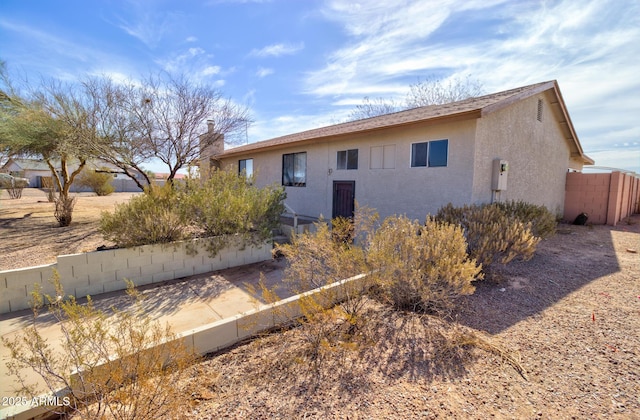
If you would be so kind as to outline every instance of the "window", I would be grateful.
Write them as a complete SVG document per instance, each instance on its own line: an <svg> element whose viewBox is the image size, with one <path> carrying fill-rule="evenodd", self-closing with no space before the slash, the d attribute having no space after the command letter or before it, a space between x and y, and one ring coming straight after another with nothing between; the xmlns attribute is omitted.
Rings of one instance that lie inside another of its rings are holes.
<svg viewBox="0 0 640 420"><path fill-rule="evenodd" d="M349 170L353 170L358 169L358 149L349 149L351 150L339 151L337 153L337 169L342 170L346 169Z"/></svg>
<svg viewBox="0 0 640 420"><path fill-rule="evenodd" d="M391 169L395 168L395 145L388 145L384 146L377 146L371 147L370 158L370 169Z"/></svg>
<svg viewBox="0 0 640 420"><path fill-rule="evenodd" d="M448 140L437 140L428 142L416 143L412 144L411 167L446 167L448 159Z"/></svg>
<svg viewBox="0 0 640 420"><path fill-rule="evenodd" d="M241 159L243 160L239 160L239 174L242 174L243 172L244 171L247 178L249 178L254 175L253 174L253 159Z"/></svg>
<svg viewBox="0 0 640 420"><path fill-rule="evenodd" d="M282 177L282 185L287 186L295 186L302 187L306 186L306 152L300 152L302 153L283 154Z"/></svg>

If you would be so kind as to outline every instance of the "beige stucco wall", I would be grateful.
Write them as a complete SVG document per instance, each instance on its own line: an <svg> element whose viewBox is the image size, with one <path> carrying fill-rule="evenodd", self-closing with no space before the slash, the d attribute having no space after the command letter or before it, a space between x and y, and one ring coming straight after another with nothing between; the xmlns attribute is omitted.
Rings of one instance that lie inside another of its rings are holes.
<svg viewBox="0 0 640 420"><path fill-rule="evenodd" d="M473 190L473 202L478 203L490 202L492 198L491 183L492 162L495 158L509 161L507 189L500 193L500 201L521 200L545 206L551 211L559 215L563 213L566 172L569 166L570 148L552 111L547 94L541 93L484 116L478 120L477 139L475 154L475 172ZM542 121L537 121L538 99L543 100L543 108Z"/></svg>
<svg viewBox="0 0 640 420"><path fill-rule="evenodd" d="M355 198L359 204L375 208L382 218L397 213L421 220L429 213L435 213L441 206L451 202L457 205L468 203L472 195L475 119L459 122L435 125L415 125L344 137L303 146L246 154L223 159L223 166L237 171L239 159L253 158L257 186L262 186L275 182L281 184L282 155L286 153L307 152L307 187L286 187L288 205L301 214L317 217L321 214L328 218L332 216L333 181L355 181ZM411 143L449 139L448 166L431 168L410 168ZM394 167L387 169L370 169L370 147L395 145ZM338 150L358 149L359 166L357 170L336 170Z"/></svg>

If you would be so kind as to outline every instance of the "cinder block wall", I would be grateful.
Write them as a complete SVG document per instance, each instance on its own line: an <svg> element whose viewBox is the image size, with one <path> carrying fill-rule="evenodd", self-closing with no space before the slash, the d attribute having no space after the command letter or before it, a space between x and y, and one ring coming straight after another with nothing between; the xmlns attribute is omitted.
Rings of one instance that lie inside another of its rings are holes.
<svg viewBox="0 0 640 420"><path fill-rule="evenodd" d="M565 192L564 219L571 222L582 212L588 213L588 222L595 224L606 224L615 226L619 221L639 211L640 195L639 189L640 179L629 174L625 174L620 172L587 174L575 172L567 173Z"/></svg>
<svg viewBox="0 0 640 420"><path fill-rule="evenodd" d="M49 280L52 276L54 269L58 271L66 295L73 295L77 298L125 289L126 285L124 279L129 279L137 286L161 282L271 259L272 244L266 243L256 246L249 246L243 249L236 244L224 248L213 257L207 252L207 239L197 240L100 251L69 255L58 256L55 264L12 270L0 271L0 314L30 308L30 295L35 283L41 285L44 293L51 295L55 292Z"/></svg>

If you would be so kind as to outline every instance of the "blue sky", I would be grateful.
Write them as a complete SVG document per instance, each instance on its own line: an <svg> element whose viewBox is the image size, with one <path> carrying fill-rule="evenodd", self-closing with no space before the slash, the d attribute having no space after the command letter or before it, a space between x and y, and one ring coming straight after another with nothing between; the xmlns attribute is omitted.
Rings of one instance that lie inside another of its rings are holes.
<svg viewBox="0 0 640 420"><path fill-rule="evenodd" d="M0 0L0 58L8 62L12 73L21 73L36 81L40 76L72 80L88 75L108 75L116 79L136 78L158 70L183 71L196 80L216 86L234 101L249 105L254 121L246 136L249 143L342 121L364 96L403 100L410 84L427 77L470 77L481 82L488 93L553 79L557 79L582 146L596 164L640 171L640 3L636 0L585 1L474 0L404 1L382 0L214 0L204 1L116 0Z"/></svg>

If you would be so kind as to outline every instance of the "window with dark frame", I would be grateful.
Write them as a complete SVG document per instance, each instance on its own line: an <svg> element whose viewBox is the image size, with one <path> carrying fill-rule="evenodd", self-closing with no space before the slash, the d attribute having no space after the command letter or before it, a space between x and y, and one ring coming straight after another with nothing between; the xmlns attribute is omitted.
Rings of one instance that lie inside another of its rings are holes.
<svg viewBox="0 0 640 420"><path fill-rule="evenodd" d="M448 140L439 140L427 142L416 143L412 144L411 167L446 167L448 163Z"/></svg>
<svg viewBox="0 0 640 420"><path fill-rule="evenodd" d="M239 174L245 173L246 177L249 178L254 175L253 174L253 159L243 159L239 160L239 171L238 169Z"/></svg>
<svg viewBox="0 0 640 420"><path fill-rule="evenodd" d="M358 149L348 149L350 150L338 151L337 154L337 164L336 168L339 170L358 170Z"/></svg>
<svg viewBox="0 0 640 420"><path fill-rule="evenodd" d="M299 153L283 154L282 173L282 185L287 186L306 187L306 152L301 152Z"/></svg>

